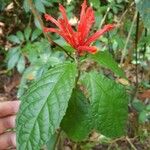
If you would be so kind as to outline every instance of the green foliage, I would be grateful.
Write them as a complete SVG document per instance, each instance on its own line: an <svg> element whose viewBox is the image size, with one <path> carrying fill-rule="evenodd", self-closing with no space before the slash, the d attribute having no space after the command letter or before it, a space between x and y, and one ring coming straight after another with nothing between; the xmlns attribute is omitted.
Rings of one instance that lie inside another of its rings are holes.
<svg viewBox="0 0 150 150"><path fill-rule="evenodd" d="M150 1L148 0L135 0L137 8L137 9L139 12L143 20L145 27L149 28L150 26Z"/></svg>
<svg viewBox="0 0 150 150"><path fill-rule="evenodd" d="M125 75L123 71L118 65L113 58L109 52L105 51L102 51L94 55L90 55L90 58L95 61L102 66L107 68L111 70L117 75L121 77L125 78Z"/></svg>
<svg viewBox="0 0 150 150"><path fill-rule="evenodd" d="M50 6L55 2L61 2L58 0L33 0L34 3L36 8L39 12L44 13L46 12L45 7L49 7ZM23 8L24 8L26 12L29 12L30 8L29 7L28 0L24 0L23 4Z"/></svg>
<svg viewBox="0 0 150 150"><path fill-rule="evenodd" d="M25 27L24 34L26 41L29 41L30 35L32 31L30 27L27 27L26 29Z"/></svg>
<svg viewBox="0 0 150 150"><path fill-rule="evenodd" d="M136 99L136 101L135 99L132 103L133 109L134 107L137 111L139 115L138 117L139 123L142 123L149 122L150 114L150 105L144 105L142 101Z"/></svg>
<svg viewBox="0 0 150 150"><path fill-rule="evenodd" d="M19 44L20 44L21 41L18 39L20 38L14 35L10 35L8 38L8 40L14 43Z"/></svg>
<svg viewBox="0 0 150 150"><path fill-rule="evenodd" d="M90 112L90 105L85 97L82 93L82 92L78 90L74 90L74 91L70 100L66 114L63 119L61 126L63 130L67 133L68 137L75 141L80 141L86 138L87 138L88 134L90 133L92 125L91 127L89 122Z"/></svg>
<svg viewBox="0 0 150 150"><path fill-rule="evenodd" d="M7 66L9 70L10 69L14 68L17 63L19 59L20 53L20 47L18 46L19 47L14 47L10 49L10 53L8 53L8 58L7 56L8 62Z"/></svg>
<svg viewBox="0 0 150 150"><path fill-rule="evenodd" d="M125 132L126 121L127 119L128 113L127 109L128 105L128 98L124 87L107 78L102 75L95 72L91 72L91 73L85 75L82 82L86 87L88 91L90 101L91 105L91 123L94 124L95 129L99 131L102 134L108 137L118 137L124 134Z"/></svg>
<svg viewBox="0 0 150 150"><path fill-rule="evenodd" d="M124 49L129 32L132 24L131 9L135 10L133 5L130 6L131 2L127 0L106 0L108 1L90 0L86 1L94 8L96 22L90 33L94 32L106 23L112 23L117 24L116 29L112 32L107 33L94 43L101 51L95 54L80 56L75 53L76 50L61 38L54 33L50 33L50 38L54 40L60 47L49 43L42 35L42 31L38 19L33 15L31 9L27 0L17 2L23 6L19 14L20 7L14 2L18 9L15 15L17 21L15 30L11 30L17 34L7 36L12 45L8 52L6 61L8 70L16 69L22 76L18 91L17 96L21 101L21 106L17 118L17 150L39 150L43 145L50 149L54 149L60 133L57 135L60 127L61 135L65 132L65 136L77 143L81 141L87 140L88 136L94 131L103 136L105 140L122 136L126 133L126 129L128 110L128 95L125 88L114 81L116 77L126 78L124 71L119 67L118 63L121 58L122 50ZM66 12L70 19L75 16L79 18L80 5L82 1L78 1L42 0L32 0L34 6L39 14L43 18L44 13L49 13L56 18L60 16L58 9L58 3L62 3L66 8ZM133 101L132 105L138 113L139 123L144 123L149 121L150 105L137 101ZM140 13L146 27L149 28L149 13L147 13L149 6L149 2L145 0L136 0L137 9ZM144 59L149 60L149 49L150 41L148 30L147 35L141 34L139 38L138 49L139 55L144 46L147 48ZM135 26L129 38L130 39L126 49L126 54L135 49ZM80 64L88 59L98 63L85 71ZM116 75L109 74L110 79L98 72L99 67L106 68L113 72ZM4 10L11 1L7 1L0 4L0 10ZM92 149L95 144L88 142L89 146L83 149ZM53 27L56 25L48 23L44 26ZM23 13L26 19L22 21L20 17ZM108 51L109 50L117 60L117 63ZM4 12L9 15L13 12ZM25 30L20 30L25 26ZM62 46L66 50L63 52ZM134 52L130 57L134 57ZM149 83L147 83L146 87L149 87Z"/></svg>
<svg viewBox="0 0 150 150"><path fill-rule="evenodd" d="M8 40L14 44L16 46L12 48L9 51L7 58L8 64L8 68L9 70L14 68L16 65L17 67L18 72L23 73L23 72L25 68L25 55L24 50L27 44L28 45L30 42L30 37L32 42L33 42L40 36L42 32L41 31L37 29L33 31L33 35L32 32L31 28L27 27L24 31L24 32L19 31L15 34L17 35L12 35L8 36ZM29 49L32 50L33 52L33 49Z"/></svg>
<svg viewBox="0 0 150 150"><path fill-rule="evenodd" d="M0 12L4 10L4 8L12 1L10 0L2 0L0 4Z"/></svg>
<svg viewBox="0 0 150 150"><path fill-rule="evenodd" d="M48 141L49 137L50 136L54 134L59 127L62 119L65 114L67 107L72 91L73 88L75 84L75 79L77 74L76 65L72 63L67 63L59 65L58 66L50 70L41 78L33 84L31 85L29 89L23 97L21 97L22 102L20 108L17 119L17 144L18 150L24 150L29 149L36 150L40 149L40 145L41 146Z"/></svg>
<svg viewBox="0 0 150 150"><path fill-rule="evenodd" d="M25 60L24 56L21 55L19 58L17 65L17 68L18 72L22 73L24 71L25 67Z"/></svg>

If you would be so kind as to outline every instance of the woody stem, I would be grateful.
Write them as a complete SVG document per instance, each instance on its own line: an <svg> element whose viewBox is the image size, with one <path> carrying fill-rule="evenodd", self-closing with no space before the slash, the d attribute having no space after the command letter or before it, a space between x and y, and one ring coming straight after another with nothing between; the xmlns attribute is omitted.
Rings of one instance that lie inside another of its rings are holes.
<svg viewBox="0 0 150 150"><path fill-rule="evenodd" d="M33 14L38 21L42 29L42 32L44 28L44 24L39 13L36 9L34 5L32 0L28 0L29 5ZM74 60L74 58L61 46L52 40L51 38L47 33L43 32L44 35L51 44L59 47L67 54L67 56Z"/></svg>

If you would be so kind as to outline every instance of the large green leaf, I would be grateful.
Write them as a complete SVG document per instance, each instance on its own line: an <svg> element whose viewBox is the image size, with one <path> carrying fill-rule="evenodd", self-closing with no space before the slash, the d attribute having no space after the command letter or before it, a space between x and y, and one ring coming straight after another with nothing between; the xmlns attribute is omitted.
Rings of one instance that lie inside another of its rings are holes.
<svg viewBox="0 0 150 150"><path fill-rule="evenodd" d="M42 78L37 81L32 85L31 85L29 89L23 97L21 97L21 104L19 112L17 118L17 149L20 150L39 150L42 145L48 141L50 136L54 134L57 128L59 128L61 120L65 114L68 104L68 102L70 98L72 93L72 89L74 88L76 75L77 75L76 65L72 63L66 63L58 65L54 68L49 70Z"/></svg>
<svg viewBox="0 0 150 150"><path fill-rule="evenodd" d="M150 0L135 0L137 8L137 9L139 12L143 20L145 27L150 28Z"/></svg>
<svg viewBox="0 0 150 150"><path fill-rule="evenodd" d="M111 70L117 75L121 77L125 77L125 75L123 71L118 65L109 52L105 51L102 51L98 53L93 55L90 55L91 60L92 59L104 67L105 67Z"/></svg>
<svg viewBox="0 0 150 150"><path fill-rule="evenodd" d="M76 92L74 89L74 91L71 98L69 102L68 108L66 114L63 119L62 122L61 126L62 128L66 133L69 137L70 138L75 141L80 141L86 138L88 135L91 129L91 127L89 121L90 110L90 106L84 95L83 95L81 91L77 90Z"/></svg>
<svg viewBox="0 0 150 150"><path fill-rule="evenodd" d="M127 118L128 113L127 109L128 103L126 92L123 86L119 85L120 84L115 83L115 81L109 79L95 72L91 72L93 73L86 74L83 80L83 83L87 89L89 93L89 97L91 102L91 122L93 122L94 126L95 130L96 129L102 134L109 137L116 137L120 136L124 134Z"/></svg>

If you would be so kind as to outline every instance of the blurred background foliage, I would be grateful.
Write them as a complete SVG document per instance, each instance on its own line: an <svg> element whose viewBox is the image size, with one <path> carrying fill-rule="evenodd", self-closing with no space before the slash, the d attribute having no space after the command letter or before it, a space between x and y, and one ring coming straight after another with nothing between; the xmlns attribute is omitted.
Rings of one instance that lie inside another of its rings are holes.
<svg viewBox="0 0 150 150"><path fill-rule="evenodd" d="M94 8L96 21L91 32L93 32L100 28L105 24L110 23L115 23L118 27L113 31L106 34L94 43L102 51L108 51L122 68L124 69L128 80L114 78L119 82L123 84L128 85L129 89L133 89L133 93L130 93L132 98L131 99L129 107L128 138L118 139L114 141L93 133L90 138L82 143L75 143L65 138L62 139L66 142L65 146L72 147L78 147L87 150L93 148L102 149L139 149L146 150L150 149L149 145L150 139L149 140L150 122L150 46L150 0L89 0L88 3ZM57 18L61 15L58 10L59 3L63 4L65 7L72 26L76 26L79 16L82 1L80 0L22 0L1 0L0 7L0 77L4 75L10 77L15 76L19 73L19 83L12 88L17 88L17 98L19 98L33 81L37 79L50 68L59 63L62 63L67 57L63 52L60 47L50 44L48 40L42 32L40 21L33 13L33 7L34 7L38 15L46 26L52 26L54 25L45 22L43 16L45 12ZM68 44L56 34L50 34L51 39L65 48L68 52L72 50ZM101 71L111 78L115 77L107 70L101 67ZM96 65L90 62L87 62L88 67ZM4 92L12 91L5 88ZM33 6L29 3L32 2Z"/></svg>

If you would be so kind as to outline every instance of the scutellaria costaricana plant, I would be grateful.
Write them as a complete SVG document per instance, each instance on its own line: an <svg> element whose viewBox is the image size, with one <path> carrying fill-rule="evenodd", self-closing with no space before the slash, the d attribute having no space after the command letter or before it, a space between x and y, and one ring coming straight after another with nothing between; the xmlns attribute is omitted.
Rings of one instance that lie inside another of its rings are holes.
<svg viewBox="0 0 150 150"><path fill-rule="evenodd" d="M32 84L27 91L21 98L21 105L17 119L17 150L38 150L50 140L54 134L56 134L59 129L67 134L68 138L74 141L80 141L85 140L92 131L98 132L108 137L112 138L121 136L125 134L125 129L127 117L127 110L128 100L125 87L106 77L95 70L91 70L87 72L81 70L81 60L83 63L83 58L81 59L82 55L87 52L92 53L86 56L85 60L91 59L96 62L110 69L118 76L124 77L124 73L113 59L108 52L99 52L95 46L91 46L92 41L93 42L106 32L111 30L116 26L111 24L105 26L92 35L89 35L90 30L95 20L94 16L94 12L92 8L87 6L86 0L84 0L80 16L80 20L77 27L77 31L74 31L68 21L64 7L59 4L59 9L63 17L57 20L47 14L45 16L46 20L55 24L57 28L44 27L44 32L55 32L64 38L68 44L69 44L75 49L75 53L70 54L74 57L74 62L68 58L64 63L56 65L56 66L50 69L39 79ZM86 92L79 87L83 86Z"/></svg>

